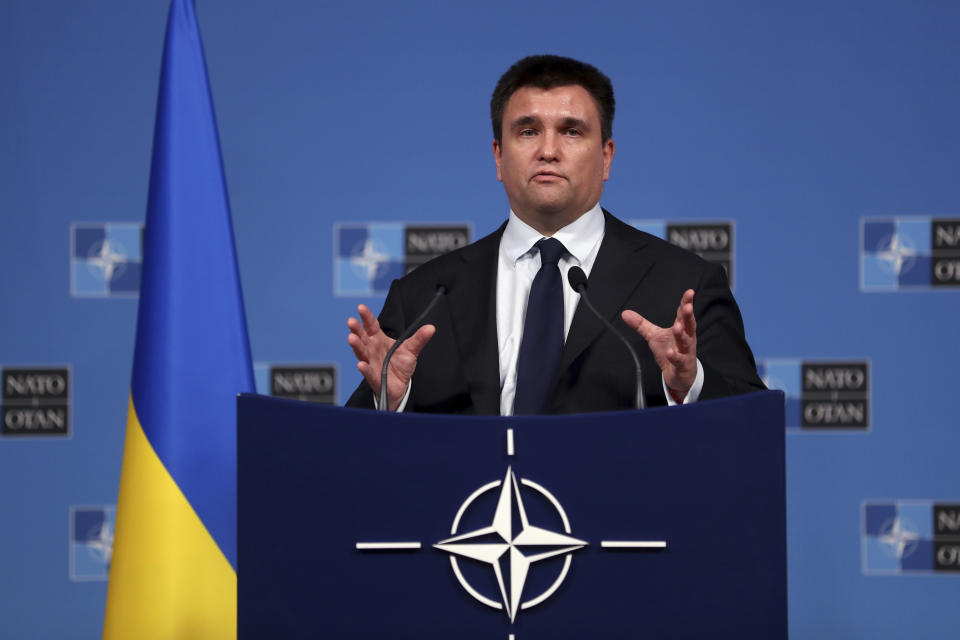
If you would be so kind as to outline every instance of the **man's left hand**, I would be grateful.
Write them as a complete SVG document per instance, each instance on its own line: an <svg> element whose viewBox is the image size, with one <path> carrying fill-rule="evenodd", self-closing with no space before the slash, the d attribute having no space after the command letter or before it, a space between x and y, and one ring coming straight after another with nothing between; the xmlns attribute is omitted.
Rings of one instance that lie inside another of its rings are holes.
<svg viewBox="0 0 960 640"><path fill-rule="evenodd" d="M696 343L697 345L696 324L693 309L694 290L686 290L683 295L673 325L666 328L660 327L650 322L634 311L626 310L621 313L622 320L645 339L657 363L662 371L665 384L681 398L685 396L693 384L697 374Z"/></svg>

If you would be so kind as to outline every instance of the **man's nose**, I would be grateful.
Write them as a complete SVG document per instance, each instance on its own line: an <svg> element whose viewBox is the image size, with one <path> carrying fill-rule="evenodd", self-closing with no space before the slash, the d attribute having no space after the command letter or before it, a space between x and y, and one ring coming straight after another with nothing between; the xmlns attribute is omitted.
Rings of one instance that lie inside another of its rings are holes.
<svg viewBox="0 0 960 640"><path fill-rule="evenodd" d="M559 157L559 136L556 132L547 131L541 137L541 144L540 148L539 159L543 161L556 161Z"/></svg>

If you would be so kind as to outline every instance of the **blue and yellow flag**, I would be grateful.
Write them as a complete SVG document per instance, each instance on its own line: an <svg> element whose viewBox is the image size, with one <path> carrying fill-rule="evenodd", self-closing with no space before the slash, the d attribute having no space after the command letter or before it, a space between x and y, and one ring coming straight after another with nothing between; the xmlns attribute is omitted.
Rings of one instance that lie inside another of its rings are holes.
<svg viewBox="0 0 960 640"><path fill-rule="evenodd" d="M254 390L253 375L227 195L204 58L192 0L172 0L167 27L155 129L132 384L103 637L128 639L235 638L237 625L236 440L236 394Z"/></svg>

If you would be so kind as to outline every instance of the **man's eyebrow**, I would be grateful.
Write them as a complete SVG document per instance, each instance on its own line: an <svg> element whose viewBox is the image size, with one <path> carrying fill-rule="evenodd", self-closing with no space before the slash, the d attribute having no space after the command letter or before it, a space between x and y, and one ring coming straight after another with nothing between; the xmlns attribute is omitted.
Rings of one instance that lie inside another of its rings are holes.
<svg viewBox="0 0 960 640"><path fill-rule="evenodd" d="M572 117L568 117L563 120L562 124L562 128L566 129L568 128L585 129L583 130L589 129L588 123L584 120L578 118Z"/></svg>
<svg viewBox="0 0 960 640"><path fill-rule="evenodd" d="M514 130L531 125L540 124L540 118L532 115L523 115L514 120L510 125L510 130ZM589 126L588 122L582 119L571 116L568 116L561 121L560 128L565 129L574 128L588 130Z"/></svg>
<svg viewBox="0 0 960 640"><path fill-rule="evenodd" d="M539 123L540 119L530 115L525 115L519 117L512 122L510 126L511 130Z"/></svg>

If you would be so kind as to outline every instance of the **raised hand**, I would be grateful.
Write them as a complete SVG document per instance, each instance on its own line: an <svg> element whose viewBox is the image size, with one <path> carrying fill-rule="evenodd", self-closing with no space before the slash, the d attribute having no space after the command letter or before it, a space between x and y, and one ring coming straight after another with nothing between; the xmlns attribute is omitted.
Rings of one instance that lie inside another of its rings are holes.
<svg viewBox="0 0 960 640"><path fill-rule="evenodd" d="M382 331L377 319L367 306L362 304L357 307L360 320L351 317L346 321L350 331L348 342L358 360L357 366L375 394L379 394L383 361L387 352L396 341ZM396 409L403 397L416 366L419 353L435 333L436 329L433 325L423 325L397 349L390 361L387 379L388 410L392 411Z"/></svg>
<svg viewBox="0 0 960 640"><path fill-rule="evenodd" d="M632 310L623 311L621 317L625 323L640 334L646 341L656 361L663 373L664 383L681 398L686 395L696 378L697 371L696 350L697 341L696 330L696 322L693 310L694 290L686 290L683 295L673 324L669 327L659 327Z"/></svg>

